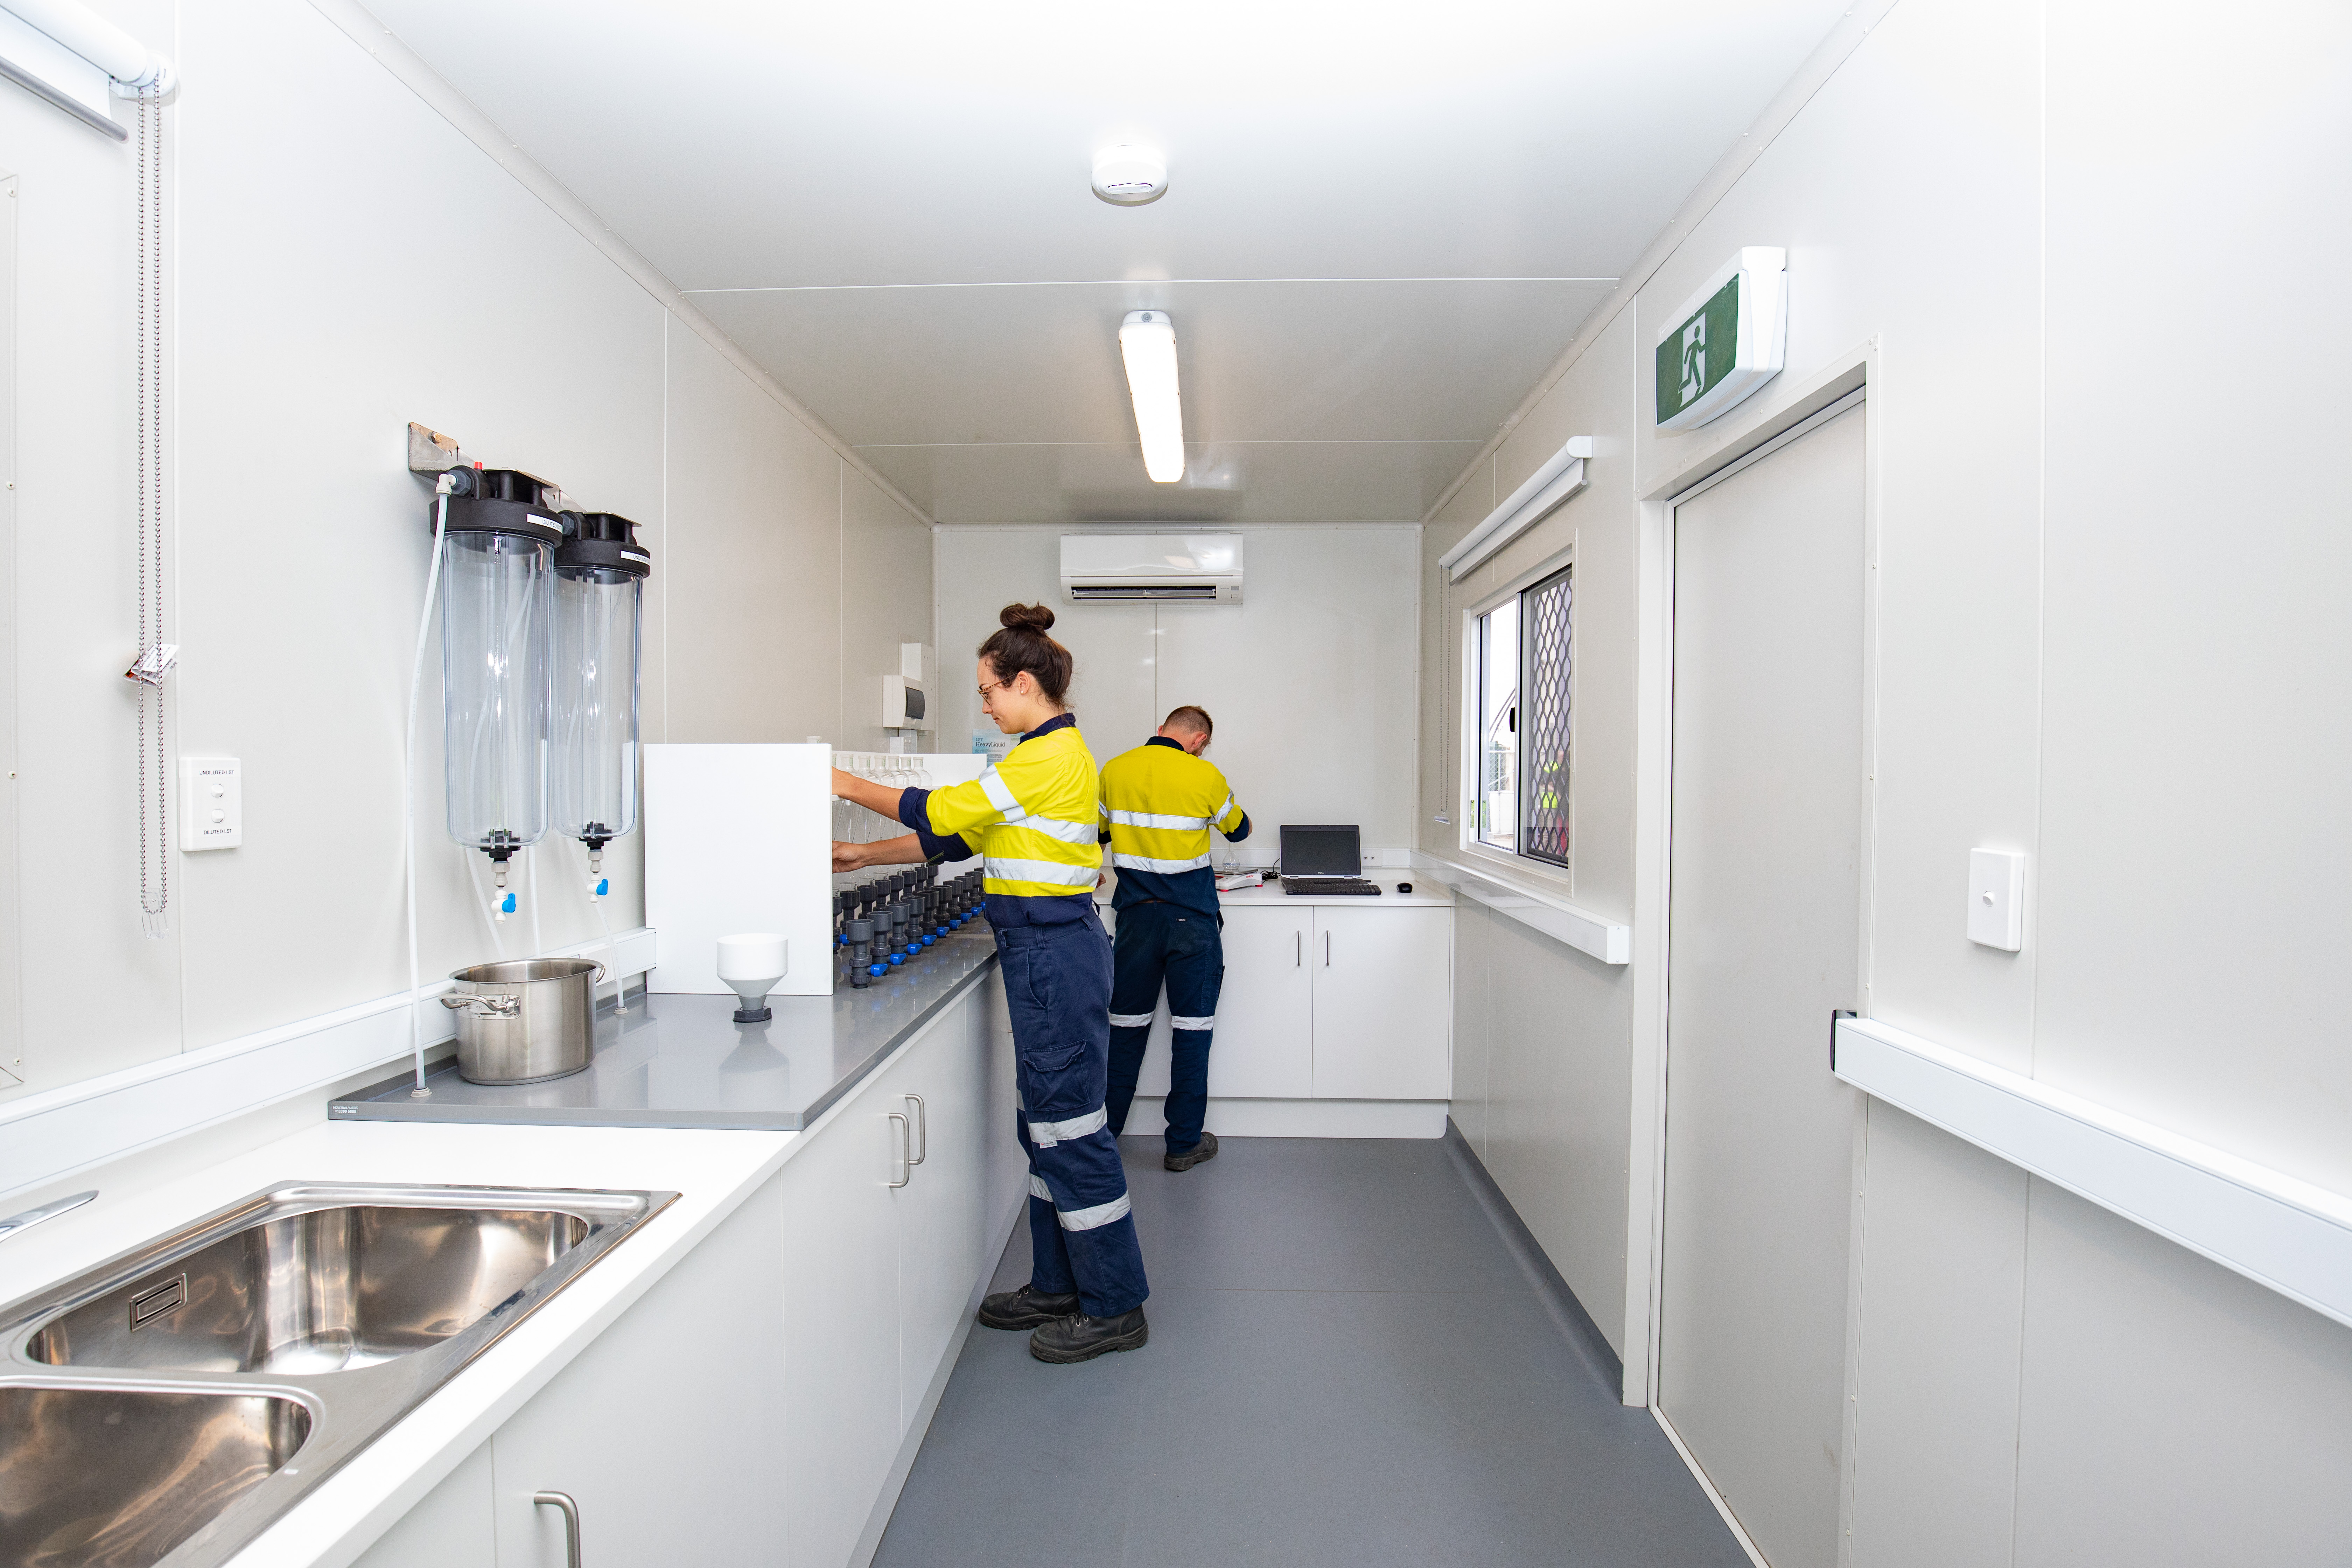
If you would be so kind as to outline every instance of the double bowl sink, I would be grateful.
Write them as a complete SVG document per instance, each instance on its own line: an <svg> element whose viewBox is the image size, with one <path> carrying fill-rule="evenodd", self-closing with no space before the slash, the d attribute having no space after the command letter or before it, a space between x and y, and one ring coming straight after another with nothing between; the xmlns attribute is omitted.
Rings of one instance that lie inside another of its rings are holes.
<svg viewBox="0 0 2352 1568"><path fill-rule="evenodd" d="M201 1568L222 1561L672 1200L670 1192L299 1184L269 1188L0 1310L0 1564L30 1568Z"/></svg>

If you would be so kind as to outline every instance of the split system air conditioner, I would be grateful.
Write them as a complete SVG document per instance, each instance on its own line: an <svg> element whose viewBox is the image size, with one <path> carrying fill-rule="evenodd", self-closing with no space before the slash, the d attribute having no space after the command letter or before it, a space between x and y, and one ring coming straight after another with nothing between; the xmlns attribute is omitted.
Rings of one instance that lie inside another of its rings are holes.
<svg viewBox="0 0 2352 1568"><path fill-rule="evenodd" d="M1244 537L1238 534L1066 534L1061 540L1061 577L1066 598L1072 602L1191 602L1234 605L1241 603L1244 574Z"/></svg>

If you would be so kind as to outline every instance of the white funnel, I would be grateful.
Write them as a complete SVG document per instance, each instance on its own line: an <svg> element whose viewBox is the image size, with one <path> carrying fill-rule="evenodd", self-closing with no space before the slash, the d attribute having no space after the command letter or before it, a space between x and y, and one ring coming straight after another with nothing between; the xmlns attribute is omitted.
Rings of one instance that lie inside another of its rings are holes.
<svg viewBox="0 0 2352 1568"><path fill-rule="evenodd" d="M717 975L738 994L743 1005L734 1013L734 1021L740 1023L763 1022L772 1018L772 1011L766 1005L767 994L789 973L787 938L780 933L746 933L721 937L717 943Z"/></svg>

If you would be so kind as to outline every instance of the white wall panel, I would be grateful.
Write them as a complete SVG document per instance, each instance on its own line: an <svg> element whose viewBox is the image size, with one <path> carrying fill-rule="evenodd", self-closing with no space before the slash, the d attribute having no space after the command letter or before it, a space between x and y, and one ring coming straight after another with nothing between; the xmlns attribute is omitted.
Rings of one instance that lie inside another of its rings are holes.
<svg viewBox="0 0 2352 1568"><path fill-rule="evenodd" d="M1281 822L1359 822L1366 848L1412 844L1417 531L1408 526L1298 527L1245 529L1248 575L1241 606L1065 604L1060 595L1058 528L942 528L938 534L943 695L940 745L952 750L969 744L979 706L971 688L971 652L997 624L998 610L1012 601L1045 602L1057 616L1054 636L1071 648L1078 666L1071 703L1099 763L1145 742L1169 709L1188 702L1206 707L1218 724L1210 759L1226 773L1257 830L1241 852L1270 859Z"/></svg>
<svg viewBox="0 0 2352 1568"><path fill-rule="evenodd" d="M2052 9L2050 333L2051 444L2044 816L2034 939L2042 955L2033 1074L2126 1112L2344 1193L2352 1193L2352 999L2340 978L2352 937L2351 727L2352 656L2339 586L2352 576L2352 530L2333 453L2352 418L2352 386L2314 368L2352 361L2352 317L2318 302L2340 295L2341 258L2352 245L2352 204L2314 195L2352 187L2352 12L2338 5L2261 7L2216 28L2116 32L2105 7L2066 3ZM2200 913L2227 911L2228 938L2218 951ZM2179 430L2196 430L2199 460L2180 462Z"/></svg>
<svg viewBox="0 0 2352 1568"><path fill-rule="evenodd" d="M2025 1269L2027 1175L2017 1168L1886 1105L1873 1102L1867 1114L1868 1185L1862 1211L1862 1278L1852 1568L2009 1568L2017 1455L2018 1374Z"/></svg>
<svg viewBox="0 0 2352 1568"><path fill-rule="evenodd" d="M838 723L843 611L928 636L930 603L927 530L894 507L857 525L902 541L890 569L842 584L840 460L689 335L667 366L663 309L317 12L198 3L104 7L181 61L185 83L170 110L169 376L174 388L172 569L176 584L173 752L243 759L247 822L242 848L175 858L172 934L157 942L138 933L131 710L120 673L133 645L131 321L134 154L13 87L0 87L0 144L18 182L15 353L20 579L14 601L23 861L8 895L23 910L24 1089L37 1091L382 995L405 984L398 767L410 659L427 558L427 488L405 472L404 424L413 418L458 436L469 455L554 479L583 506L638 520L655 553L646 733L661 734L669 689L702 739L802 738ZM563 946L598 934L576 847L542 846L536 901L495 931L443 826L437 637L428 651L416 760L423 973L530 948ZM614 927L642 919L635 839L608 852ZM758 569L697 577L695 563L725 557Z"/></svg>
<svg viewBox="0 0 2352 1568"><path fill-rule="evenodd" d="M2047 1183L2034 1181L2032 1193L2017 1470L2015 1568L2094 1563L2180 1568L2217 1563L2339 1563L2347 1560L2342 1481L2352 1467L2352 1331Z"/></svg>
<svg viewBox="0 0 2352 1568"><path fill-rule="evenodd" d="M799 742L814 733L835 741L840 721L842 515L840 460L819 438L749 382L697 334L675 328L669 337L668 550L656 557L656 580L666 601L662 722L651 738L673 742L733 741Z"/></svg>
<svg viewBox="0 0 2352 1568"><path fill-rule="evenodd" d="M1485 1159L1489 1171L1612 1347L1623 1352L1628 1074L1629 994L1625 967L1604 964L1509 919L1489 915L1486 923L1488 1080Z"/></svg>

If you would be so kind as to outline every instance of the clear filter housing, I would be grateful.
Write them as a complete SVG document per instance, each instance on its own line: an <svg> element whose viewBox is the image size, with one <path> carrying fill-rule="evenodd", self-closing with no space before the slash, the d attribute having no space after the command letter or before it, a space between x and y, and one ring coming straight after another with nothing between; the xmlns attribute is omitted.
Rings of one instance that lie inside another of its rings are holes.
<svg viewBox="0 0 2352 1568"><path fill-rule="evenodd" d="M642 586L650 568L649 554L635 542L633 522L612 514L571 514L564 520L570 537L555 554L551 789L552 823L558 834L580 839L594 856L612 839L634 832L637 812Z"/></svg>
<svg viewBox="0 0 2352 1568"><path fill-rule="evenodd" d="M525 474L497 470L471 475L476 494L452 498L441 572L445 673L445 740L448 829L453 840L499 860L545 837L548 817L549 644L553 547L562 535L551 513L541 510L545 485Z"/></svg>

